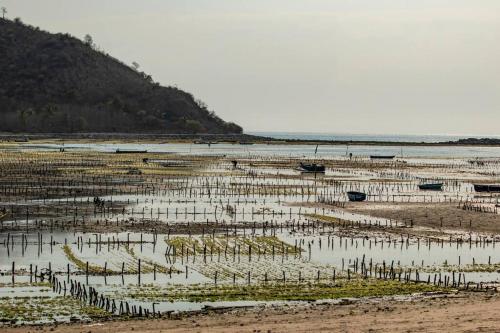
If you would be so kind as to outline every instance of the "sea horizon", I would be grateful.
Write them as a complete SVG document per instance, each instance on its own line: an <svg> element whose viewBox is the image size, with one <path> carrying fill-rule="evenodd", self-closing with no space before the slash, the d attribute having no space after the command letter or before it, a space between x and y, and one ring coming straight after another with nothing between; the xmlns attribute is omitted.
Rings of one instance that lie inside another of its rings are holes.
<svg viewBox="0 0 500 333"><path fill-rule="evenodd" d="M358 141L393 142L400 142L431 143L452 141L456 141L461 139L474 138L480 139L485 138L500 138L500 135L477 135L473 134L469 135L443 134L376 134L342 133L302 132L292 131L288 132L284 131L247 131L245 134L269 137L276 139L293 140L313 140L336 141Z"/></svg>

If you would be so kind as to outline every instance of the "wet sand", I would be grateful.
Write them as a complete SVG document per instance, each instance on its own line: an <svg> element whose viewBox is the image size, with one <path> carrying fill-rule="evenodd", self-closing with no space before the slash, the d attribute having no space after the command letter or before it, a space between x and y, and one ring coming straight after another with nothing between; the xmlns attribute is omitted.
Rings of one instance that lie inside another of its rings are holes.
<svg viewBox="0 0 500 333"><path fill-rule="evenodd" d="M346 206L346 211L405 222L409 225L413 221L413 225L435 229L437 232L441 229L454 230L461 232L472 232L496 234L500 233L500 214L484 212L477 212L470 210L465 210L458 207L457 203L448 204L438 203L431 204L419 203L374 203L366 202L364 203L351 203Z"/></svg>
<svg viewBox="0 0 500 333"><path fill-rule="evenodd" d="M402 301L389 300L375 301L364 301L344 305L322 304L306 306L293 306L236 310L224 313L216 313L200 314L179 319L140 320L113 322L36 327L0 328L1 332L8 333L47 332L51 331L72 333L89 332L97 333L102 332L308 332L312 331L323 332L485 332L500 332L500 318L497 314L500 310L500 295L482 292L480 293L461 293L443 296L421 298Z"/></svg>

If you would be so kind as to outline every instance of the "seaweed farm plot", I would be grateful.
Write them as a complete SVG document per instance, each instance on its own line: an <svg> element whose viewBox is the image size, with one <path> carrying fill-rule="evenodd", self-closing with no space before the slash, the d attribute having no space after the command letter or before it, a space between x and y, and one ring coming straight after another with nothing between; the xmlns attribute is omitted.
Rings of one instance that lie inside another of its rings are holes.
<svg viewBox="0 0 500 333"><path fill-rule="evenodd" d="M269 147L263 153L233 147L225 154L224 145L204 155L205 149L184 150L184 146L169 145L170 150L156 144L147 152L116 154L109 144L99 148L84 144L79 149L60 151L30 147L0 151L0 318L3 324L104 320L116 318L153 317L217 307L231 307L302 302L463 290L495 290L500 274L498 198L496 193L475 193L472 182L494 183L498 181L500 160L445 156L412 156L389 161L372 161L366 156L347 157L339 154L331 156L293 155L295 147L286 156ZM325 174L302 174L296 166L303 161L325 164ZM367 196L366 202L349 202L346 191L363 191ZM443 183L442 191L423 191L417 185L431 182Z"/></svg>
<svg viewBox="0 0 500 333"><path fill-rule="evenodd" d="M50 324L56 322L89 321L107 319L111 316L110 313L100 308L89 306L74 298L64 296L56 293L48 282L25 282L7 283L3 281L0 284L0 316L1 320L0 325L4 324Z"/></svg>
<svg viewBox="0 0 500 333"><path fill-rule="evenodd" d="M305 301L343 297L378 296L434 291L445 291L451 288L469 288L471 283L490 283L497 280L500 257L490 255L495 252L493 242L453 243L440 241L373 237L345 237L320 233L306 234L275 230L272 236L236 234L226 235L170 236L163 234L154 234L147 240L144 235L131 233L94 235L84 234L62 234L47 244L28 244L22 253L21 244L10 244L6 255L13 264L1 266L6 285L15 285L23 281L30 284L45 283L57 296L66 295L107 312L111 316L135 316L156 315L160 312L201 310L204 306L237 306L279 301Z"/></svg>

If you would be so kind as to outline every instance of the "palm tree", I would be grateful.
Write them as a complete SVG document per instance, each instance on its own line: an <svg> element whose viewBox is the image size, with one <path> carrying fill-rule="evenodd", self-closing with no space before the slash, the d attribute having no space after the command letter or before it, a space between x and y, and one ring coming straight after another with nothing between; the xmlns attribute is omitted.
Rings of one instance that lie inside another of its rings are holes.
<svg viewBox="0 0 500 333"><path fill-rule="evenodd" d="M5 15L7 12L7 8L5 7L1 7L2 15L3 19L5 19Z"/></svg>

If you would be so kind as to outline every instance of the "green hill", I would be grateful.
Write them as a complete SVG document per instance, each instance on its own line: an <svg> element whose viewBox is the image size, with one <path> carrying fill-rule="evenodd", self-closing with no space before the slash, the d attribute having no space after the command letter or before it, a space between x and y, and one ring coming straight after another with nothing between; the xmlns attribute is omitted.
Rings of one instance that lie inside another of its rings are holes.
<svg viewBox="0 0 500 333"><path fill-rule="evenodd" d="M176 133L242 133L241 126L223 121L190 94L174 87L164 87L154 82L149 75L139 72L116 59L94 48L91 42L86 43L67 34L52 34L16 21L0 19L0 131L42 133L95 132Z"/></svg>

